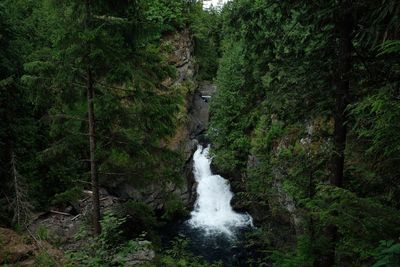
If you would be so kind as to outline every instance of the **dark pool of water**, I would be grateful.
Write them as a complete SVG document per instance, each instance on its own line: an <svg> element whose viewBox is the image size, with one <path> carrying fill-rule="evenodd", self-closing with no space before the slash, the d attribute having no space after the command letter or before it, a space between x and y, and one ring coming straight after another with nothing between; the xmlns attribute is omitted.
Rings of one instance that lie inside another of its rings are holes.
<svg viewBox="0 0 400 267"><path fill-rule="evenodd" d="M185 221L176 225L170 225L163 229L163 239L164 247L168 247L173 239L178 236L185 238L189 241L187 249L195 256L200 256L210 263L221 261L225 267L243 267L247 266L247 261L251 254L246 249L244 243L245 234L253 229L247 228L237 229L234 236L229 236L222 233L214 233L208 234L203 231L204 230L191 228Z"/></svg>

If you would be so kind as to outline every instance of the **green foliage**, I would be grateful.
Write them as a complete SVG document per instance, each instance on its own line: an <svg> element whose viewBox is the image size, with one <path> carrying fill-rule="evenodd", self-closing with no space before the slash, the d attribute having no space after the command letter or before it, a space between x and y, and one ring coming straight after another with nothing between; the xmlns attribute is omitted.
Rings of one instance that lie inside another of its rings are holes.
<svg viewBox="0 0 400 267"><path fill-rule="evenodd" d="M165 205L165 209L162 218L168 221L171 221L176 218L181 218L187 215L188 215L187 209L185 205L181 199L174 195L173 195L166 201Z"/></svg>
<svg viewBox="0 0 400 267"><path fill-rule="evenodd" d="M246 115L246 95L241 94L241 89L245 82L243 70L243 44L229 40L226 44L226 52L221 60L217 76L217 82L218 90L211 103L212 119L210 123L210 127L208 133L217 148L216 152L215 160L218 165L224 169L234 169L239 166L241 161L245 157L249 147L248 140L244 132L248 126Z"/></svg>
<svg viewBox="0 0 400 267"><path fill-rule="evenodd" d="M380 243L379 247L377 249L378 253L377 260L372 267L383 267L381 266L391 267L398 266L400 263L400 244L396 243L392 240L381 240Z"/></svg>
<svg viewBox="0 0 400 267"><path fill-rule="evenodd" d="M158 244L159 238L156 233L156 229L160 226L160 222L158 222L155 212L151 207L143 202L130 200L122 204L118 209L118 215L123 218L127 219L126 223L123 226L126 232L129 232L133 236L138 236L144 232L147 233L149 240ZM132 227L133 224L136 227Z"/></svg>
<svg viewBox="0 0 400 267"><path fill-rule="evenodd" d="M370 145L366 152L371 155L379 153L383 153L382 156L387 157L393 157L400 152L400 145L397 138L395 136L399 130L395 122L400 118L400 105L397 99L393 97L396 93L396 89L389 85L388 85L375 94L366 97L361 101L354 105L351 113L357 118L356 132L360 138L371 140Z"/></svg>
<svg viewBox="0 0 400 267"><path fill-rule="evenodd" d="M120 212L123 212L125 216L131 216L132 218L141 219L142 221L142 225L150 228L156 226L157 224L155 217L154 211L152 210L150 206L142 202L130 200L122 205ZM140 226L136 224L136 227L140 227Z"/></svg>
<svg viewBox="0 0 400 267"><path fill-rule="evenodd" d="M16 208L17 194L18 189L12 173L18 173L18 185L28 189L36 184L34 177L37 175L38 165L36 154L38 150L37 143L37 137L40 133L36 124L33 109L29 102L28 93L19 80L22 69L23 50L19 43L20 40L18 24L14 24L15 17L13 11L10 7L9 1L3 1L0 5L0 112L0 182L2 186L0 192L0 224L10 226ZM19 161L13 165L17 168L14 172L12 166L13 157ZM30 197L30 192L25 192L24 197Z"/></svg>
<svg viewBox="0 0 400 267"><path fill-rule="evenodd" d="M79 187L76 187L69 189L66 191L65 192L56 194L52 202L53 205L60 205L62 206L71 205L75 206L83 196L83 188Z"/></svg>
<svg viewBox="0 0 400 267"><path fill-rule="evenodd" d="M103 215L101 222L102 231L100 235L98 237L100 245L104 248L111 248L121 243L121 239L123 232L120 228L120 227L126 220L126 218L120 217L118 217L111 213L107 213Z"/></svg>
<svg viewBox="0 0 400 267"><path fill-rule="evenodd" d="M352 257L356 256L360 261L369 259L374 256L375 246L375 241L384 238L390 238L394 232L398 232L400 230L397 222L400 218L400 213L395 209L383 205L377 200L370 198L361 198L345 189L324 185L317 187L317 192L315 198L307 203L308 208L309 207L313 216L319 221L321 227L328 225L332 223L338 227L338 231L343 237L337 248L338 257Z"/></svg>
<svg viewBox="0 0 400 267"><path fill-rule="evenodd" d="M254 136L252 146L258 151L255 153L269 152L273 150L276 146L277 141L284 136L285 132L284 126L282 122L277 121L273 122L269 122L267 117L263 115L260 120L254 131Z"/></svg>
<svg viewBox="0 0 400 267"><path fill-rule="evenodd" d="M398 40L386 40L381 46L379 50L380 50L379 56L380 55L395 53L400 53L400 41Z"/></svg>
<svg viewBox="0 0 400 267"><path fill-rule="evenodd" d="M314 256L310 252L311 247L314 245L310 243L312 242L307 235L298 237L296 251L291 253L283 253L276 251L273 252L271 258L276 265L282 267L309 267L313 266L314 260Z"/></svg>
<svg viewBox="0 0 400 267"><path fill-rule="evenodd" d="M109 213L104 215L101 222L102 228L102 234L96 237L90 237L86 231L81 232L77 237L79 239L85 240L82 247L77 251L72 251L68 252L63 266L119 266L125 266L126 264L127 257L141 249L151 249L151 243L147 241L144 241L142 237L135 239L126 241L121 227L126 220L126 218L118 217L111 213Z"/></svg>
<svg viewBox="0 0 400 267"><path fill-rule="evenodd" d="M39 227L37 228L35 233L39 240L48 240L49 238L49 232L47 228L43 226L39 225L41 226L37 226Z"/></svg>
<svg viewBox="0 0 400 267"><path fill-rule="evenodd" d="M205 11L199 6L191 12L191 18L192 22L190 27L193 33L194 42L194 52L198 68L197 79L200 80L212 80L216 77L218 66L218 59L220 55L221 29L222 31L221 17L218 11L214 10Z"/></svg>
<svg viewBox="0 0 400 267"><path fill-rule="evenodd" d="M53 259L51 255L49 255L49 253L45 251L42 252L35 256L35 266L42 267L51 267L58 266L57 262Z"/></svg>
<svg viewBox="0 0 400 267"><path fill-rule="evenodd" d="M194 255L188 251L188 240L182 237L177 237L170 243L169 249L165 250L161 256L159 264L160 266L173 267L183 267L187 266L200 267L215 267L222 266L222 263L215 263L211 264L206 262L200 257Z"/></svg>
<svg viewBox="0 0 400 267"><path fill-rule="evenodd" d="M20 171L27 179L33 201L37 207L45 208L50 204L58 205L73 204L79 196L77 189L86 187L89 180L88 154L86 86L87 66L90 65L94 81L97 148L96 152L101 186L128 181L136 187L146 186L151 179L180 183L182 163L181 156L165 147L165 141L175 134L177 128L184 123L185 99L192 85L186 84L180 88L163 86L162 81L176 78L176 69L168 63L169 52L161 47L161 33L167 29L183 28L189 17L188 13L194 3L183 1L137 1L110 4L105 1L91 3L91 18L86 12L84 2L75 0L58 2L44 0L38 1L19 0L3 2L1 13L1 56L0 98L2 103L9 103L9 106L2 105L0 109L3 124L0 131L2 157L1 177L8 178L10 149L12 145L18 158L23 163ZM10 217L8 209L0 212L0 218ZM1 192L0 203L8 200Z"/></svg>
<svg viewBox="0 0 400 267"><path fill-rule="evenodd" d="M173 27L182 28L186 23L188 19L187 9L190 2L186 1L174 0L150 0L142 1L144 6L145 14L146 19L157 25L164 30L173 30Z"/></svg>

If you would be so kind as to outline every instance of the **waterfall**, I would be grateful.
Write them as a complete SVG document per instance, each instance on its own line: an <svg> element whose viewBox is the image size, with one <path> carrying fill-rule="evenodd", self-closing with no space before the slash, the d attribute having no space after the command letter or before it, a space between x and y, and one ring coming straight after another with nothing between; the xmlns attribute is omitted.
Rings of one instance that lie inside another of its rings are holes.
<svg viewBox="0 0 400 267"><path fill-rule="evenodd" d="M230 204L233 194L230 189L230 186L228 181L219 175L213 175L210 167L212 159L208 156L209 150L209 146L203 149L203 147L199 145L193 156L194 164L194 176L198 184L197 189L197 198L194 209L191 213L191 218L188 222L191 227L204 230L206 234L221 233L227 234L229 236L234 236L235 230L246 227L252 226L252 219L251 215L238 213L233 210Z"/></svg>

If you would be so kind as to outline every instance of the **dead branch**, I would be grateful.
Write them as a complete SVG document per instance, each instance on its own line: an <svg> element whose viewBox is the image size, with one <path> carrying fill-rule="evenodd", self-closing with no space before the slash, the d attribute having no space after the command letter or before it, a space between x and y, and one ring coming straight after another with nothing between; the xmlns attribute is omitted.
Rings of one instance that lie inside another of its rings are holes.
<svg viewBox="0 0 400 267"><path fill-rule="evenodd" d="M11 204L14 210L14 215L12 221L17 224L25 226L28 225L30 220L32 216L32 206L27 198L27 193L22 182L23 178L19 173L17 167L17 162L16 157L14 151L11 154L11 172L13 179L14 194L14 198Z"/></svg>

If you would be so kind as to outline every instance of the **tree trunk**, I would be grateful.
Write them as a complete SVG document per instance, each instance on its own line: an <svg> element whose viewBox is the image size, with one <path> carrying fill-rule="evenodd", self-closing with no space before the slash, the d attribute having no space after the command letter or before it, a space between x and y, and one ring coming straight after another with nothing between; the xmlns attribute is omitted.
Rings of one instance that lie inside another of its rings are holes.
<svg viewBox="0 0 400 267"><path fill-rule="evenodd" d="M89 131L90 157L90 169L92 192L92 202L93 208L92 212L93 220L93 226L94 234L97 235L101 233L100 216L100 210L99 191L98 178L95 153L96 147L95 123L94 102L94 83L91 66L90 58L91 48L91 44L87 42L87 50L88 54L86 59L87 69L86 73L87 77L87 95ZM90 6L90 0L86 0L85 4L86 10L86 16L85 27L87 30L90 26L90 19L91 15Z"/></svg>
<svg viewBox="0 0 400 267"><path fill-rule="evenodd" d="M101 233L100 218L100 211L99 190L97 170L95 154L96 147L95 130L94 102L93 104L94 97L94 92L92 75L90 66L87 71L88 78L87 85L87 98L88 108L89 130L90 156L90 168L92 192L93 192L92 196L93 208L93 219L94 233L97 235Z"/></svg>
<svg viewBox="0 0 400 267"><path fill-rule="evenodd" d="M346 145L347 129L346 123L347 121L347 109L350 91L350 74L352 66L351 57L352 38L351 34L353 29L352 12L351 2L348 0L344 0L341 4L340 13L335 24L338 37L338 59L335 96L334 121L334 153L332 161L332 173L330 179L330 184L339 187L343 186L345 152ZM321 266L335 266L336 251L335 247L338 239L339 238L337 226L332 224L327 227L326 231L326 235L330 243L326 256L323 258Z"/></svg>
<svg viewBox="0 0 400 267"><path fill-rule="evenodd" d="M341 188L343 184L344 160L344 154L346 143L347 128L346 123L347 118L346 109L348 105L350 82L350 73L352 64L351 59L351 46L352 20L351 9L350 4L344 4L342 17L338 19L336 27L339 37L339 43L338 68L335 103L334 122L334 143L333 168L330 183Z"/></svg>
<svg viewBox="0 0 400 267"><path fill-rule="evenodd" d="M334 140L335 152L333 156L333 168L330 183L333 185L343 187L344 153L346 146L346 142L347 128L346 124L347 118L347 114L346 109L347 109L350 91L350 74L352 62L351 61L351 42L352 38L351 35L353 28L351 5L350 1L345 1L342 5L342 13L337 22L336 23L336 27L339 38L339 44L338 67L337 77L334 120L335 118L334 135Z"/></svg>
<svg viewBox="0 0 400 267"><path fill-rule="evenodd" d="M97 235L101 233L100 218L100 211L99 190L97 170L95 154L96 147L95 130L94 102L93 104L94 94L92 76L90 68L88 70L87 100L88 104L89 129L90 156L90 167L92 192L93 212L92 210L93 216L93 221L94 233Z"/></svg>

